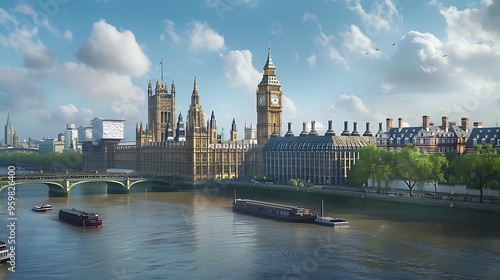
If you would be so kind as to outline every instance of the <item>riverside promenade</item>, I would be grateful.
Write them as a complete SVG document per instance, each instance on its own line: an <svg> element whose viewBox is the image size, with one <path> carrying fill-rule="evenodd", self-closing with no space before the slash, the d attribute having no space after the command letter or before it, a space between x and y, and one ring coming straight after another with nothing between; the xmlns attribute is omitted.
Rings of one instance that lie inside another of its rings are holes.
<svg viewBox="0 0 500 280"><path fill-rule="evenodd" d="M475 209L491 211L500 213L500 198L496 197L483 197L483 203L479 203L479 197L468 195L455 195L443 193L425 193L414 190L412 198L409 195L409 190L388 190L382 189L381 193L377 193L377 188L366 188L346 186L328 186L316 185L313 187L297 187L286 185L273 184L257 182L253 183L249 182L233 181L221 182L224 185L233 185L242 186L250 188L263 188L287 191L292 192L301 192L322 194L329 195L337 195L379 200L397 202L455 208L466 209Z"/></svg>

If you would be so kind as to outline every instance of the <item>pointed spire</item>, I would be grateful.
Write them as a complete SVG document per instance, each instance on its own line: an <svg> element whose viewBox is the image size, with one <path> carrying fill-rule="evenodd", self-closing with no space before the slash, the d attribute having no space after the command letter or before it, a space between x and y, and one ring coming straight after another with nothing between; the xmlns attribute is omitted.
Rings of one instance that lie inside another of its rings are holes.
<svg viewBox="0 0 500 280"><path fill-rule="evenodd" d="M278 85L280 84L276 77L276 68L272 61L271 54L270 45L269 43L268 50L268 55L267 60L263 68L263 74L262 79L259 84L260 85L273 84Z"/></svg>
<svg viewBox="0 0 500 280"><path fill-rule="evenodd" d="M7 122L6 121L6 126L12 126L10 118L10 111L8 111Z"/></svg>
<svg viewBox="0 0 500 280"><path fill-rule="evenodd" d="M194 80L193 93L192 91L191 103L192 105L196 105L199 104L199 98L197 86L197 81L196 76L195 74Z"/></svg>
<svg viewBox="0 0 500 280"><path fill-rule="evenodd" d="M236 127L235 118L233 118L231 127L231 131L236 131Z"/></svg>
<svg viewBox="0 0 500 280"><path fill-rule="evenodd" d="M208 126L211 129L217 129L216 120L215 115L213 110L212 109L210 120Z"/></svg>
<svg viewBox="0 0 500 280"><path fill-rule="evenodd" d="M194 85L193 92L194 92L198 93L197 84L196 74L194 77Z"/></svg>
<svg viewBox="0 0 500 280"><path fill-rule="evenodd" d="M172 79L171 92L172 96L175 96L176 90L175 91L175 86L174 79Z"/></svg>
<svg viewBox="0 0 500 280"><path fill-rule="evenodd" d="M271 55L271 51L270 42L268 45L268 54L266 63L264 67L264 69L269 68L275 68L275 66L272 61Z"/></svg>

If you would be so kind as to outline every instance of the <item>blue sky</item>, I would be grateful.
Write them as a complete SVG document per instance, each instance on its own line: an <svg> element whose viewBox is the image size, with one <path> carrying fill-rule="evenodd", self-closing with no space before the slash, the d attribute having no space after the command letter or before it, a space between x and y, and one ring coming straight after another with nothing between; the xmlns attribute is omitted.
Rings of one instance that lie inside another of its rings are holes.
<svg viewBox="0 0 500 280"><path fill-rule="evenodd" d="M314 121L320 134L330 119L338 135L343 130L343 121L358 122L358 130L364 130L364 122L371 122L372 133L389 116L396 121L401 116L409 126L421 125L423 115L428 115L437 124L443 115L458 123L461 117L468 117L471 122L482 121L484 126L495 126L500 113L499 77L500 73L500 0L461 1L329 0L324 1L272 0L128 1L109 0L105 1L43 0L39 1L3 1L0 5L0 116L5 121L9 110L14 127L21 139L54 137L65 129L65 124L88 125L94 117L126 119L125 139L134 140L136 122L147 122L147 83L161 77L159 62L164 61L163 77L169 86L175 79L178 111L186 117L195 74L203 108L207 118L214 110L219 128L229 130L233 117L242 138L244 126L256 123L255 91L266 59L269 44L284 94L283 129L289 121L296 136L302 130L302 123Z"/></svg>

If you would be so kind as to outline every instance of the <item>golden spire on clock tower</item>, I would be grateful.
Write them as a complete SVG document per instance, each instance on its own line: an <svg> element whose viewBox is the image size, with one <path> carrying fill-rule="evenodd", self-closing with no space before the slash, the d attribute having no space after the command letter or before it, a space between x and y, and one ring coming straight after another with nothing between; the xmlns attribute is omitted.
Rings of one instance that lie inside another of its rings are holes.
<svg viewBox="0 0 500 280"><path fill-rule="evenodd" d="M258 87L256 95L257 101L257 138L258 144L261 148L270 136L274 133L281 137L282 131L282 96L283 94L280 83L276 77L276 68L272 60L270 46L268 48L268 54L266 62L263 68L263 75Z"/></svg>

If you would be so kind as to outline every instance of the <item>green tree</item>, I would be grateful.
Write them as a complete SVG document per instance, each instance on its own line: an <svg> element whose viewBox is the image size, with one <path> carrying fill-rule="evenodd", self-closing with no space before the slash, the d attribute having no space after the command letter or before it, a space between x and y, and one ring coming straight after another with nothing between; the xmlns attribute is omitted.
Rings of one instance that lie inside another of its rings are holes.
<svg viewBox="0 0 500 280"><path fill-rule="evenodd" d="M288 180L287 185L292 186L298 186L298 184L297 180L293 179L289 179L291 180Z"/></svg>
<svg viewBox="0 0 500 280"><path fill-rule="evenodd" d="M359 149L359 158L351 170L348 176L348 182L353 185L360 186L368 186L367 180L371 178L373 182L377 184L378 188L378 192L380 192L382 182L388 182L392 169L392 164L394 153L391 151L387 151L381 148L377 148L374 144L370 144Z"/></svg>
<svg viewBox="0 0 500 280"><path fill-rule="evenodd" d="M430 160L428 154L421 153L418 148L415 147L411 144L409 144L401 150L396 153L394 159L394 176L399 179L403 180L409 189L410 191L410 196L413 196L413 189L417 183L422 183L431 178L431 173L432 165Z"/></svg>
<svg viewBox="0 0 500 280"><path fill-rule="evenodd" d="M474 152L461 155L456 158L452 161L451 166L456 173L456 176L469 182L479 189L480 193L480 202L483 203L483 191L486 185L500 179L500 157L492 146L489 144L485 146L477 145L474 148Z"/></svg>
<svg viewBox="0 0 500 280"><path fill-rule="evenodd" d="M431 169L428 171L429 177L428 179L432 181L434 186L434 193L437 194L437 186L438 182L444 182L445 180L445 171L446 171L449 164L449 163L445 155L440 153L433 153L426 156L428 156L429 164L426 164L426 166Z"/></svg>

